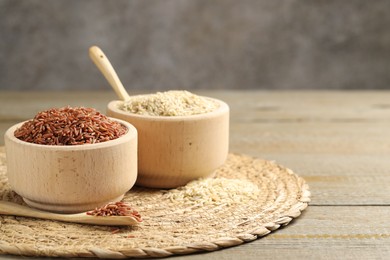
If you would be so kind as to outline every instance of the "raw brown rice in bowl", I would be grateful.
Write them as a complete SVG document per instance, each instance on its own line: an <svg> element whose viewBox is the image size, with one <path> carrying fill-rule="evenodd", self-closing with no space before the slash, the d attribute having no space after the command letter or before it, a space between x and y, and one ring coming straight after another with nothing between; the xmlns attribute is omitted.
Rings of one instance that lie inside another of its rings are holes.
<svg viewBox="0 0 390 260"><path fill-rule="evenodd" d="M92 108L79 107L73 108L68 106L61 108L53 108L37 113L33 119L23 123L21 127L16 129L14 133L17 138L23 141L37 144L48 145L70 145L91 144L109 141L118 138L127 132L126 127L116 121L109 118Z"/></svg>
<svg viewBox="0 0 390 260"><path fill-rule="evenodd" d="M94 124L85 123L79 127L63 128L51 128L53 135L43 141L46 128L41 130L31 129L25 126L43 126L39 120L34 122L28 121L17 124L9 128L5 135L5 141L7 161L7 176L12 189L21 196L28 205L44 210L67 213L87 211L111 202L120 201L128 190L133 187L137 177L138 162L137 164L138 134L134 126L127 122L117 119L109 118L112 124L121 127L115 135L107 124L98 137L98 132L88 131L88 126L93 128ZM64 120L54 120L51 124L47 124L48 128L60 125L65 122L70 122L76 124L82 121L72 117L66 118L59 117ZM82 137L87 140L81 144L77 143L69 145L65 143ZM18 136L26 136L37 143L20 140L15 136L15 132L19 133ZM63 139L56 135L56 131L60 132L64 131L67 136ZM52 142L54 137L58 138L59 145L53 144L47 145L48 142ZM102 135L101 140L112 135L117 138L96 142Z"/></svg>

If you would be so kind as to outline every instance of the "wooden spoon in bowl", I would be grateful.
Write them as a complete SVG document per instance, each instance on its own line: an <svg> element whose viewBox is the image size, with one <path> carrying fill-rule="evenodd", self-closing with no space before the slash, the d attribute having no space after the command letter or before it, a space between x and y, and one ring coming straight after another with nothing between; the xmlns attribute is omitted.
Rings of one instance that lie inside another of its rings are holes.
<svg viewBox="0 0 390 260"><path fill-rule="evenodd" d="M130 226L139 224L141 220L131 216L95 216L89 215L85 212L76 214L59 214L55 213L47 212L24 206L14 203L6 201L0 201L0 214L5 215L9 215L36 218L69 222L87 224L97 225L118 226Z"/></svg>
<svg viewBox="0 0 390 260"><path fill-rule="evenodd" d="M124 101L128 100L130 97L125 89L118 76L111 64L109 60L100 48L96 46L92 46L89 50L89 55L90 57L97 67L105 77L120 99Z"/></svg>

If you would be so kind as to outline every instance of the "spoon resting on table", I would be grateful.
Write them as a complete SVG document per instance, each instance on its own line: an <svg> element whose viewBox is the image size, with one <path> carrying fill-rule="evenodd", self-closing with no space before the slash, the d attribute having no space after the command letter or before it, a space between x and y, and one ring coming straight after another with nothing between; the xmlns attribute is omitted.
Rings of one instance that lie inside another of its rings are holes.
<svg viewBox="0 0 390 260"><path fill-rule="evenodd" d="M98 216L88 215L87 212L75 214L62 214L47 212L25 206L10 202L6 201L0 201L0 215L7 215L27 217L60 221L67 222L86 224L98 225L117 226L128 226L135 225L139 224L142 220L140 218L131 216Z"/></svg>
<svg viewBox="0 0 390 260"><path fill-rule="evenodd" d="M130 98L129 94L128 94L120 80L112 65L107 57L100 48L96 46L92 46L89 50L89 55L90 57L97 67L105 77L106 79L114 90L119 98L123 101L129 100Z"/></svg>

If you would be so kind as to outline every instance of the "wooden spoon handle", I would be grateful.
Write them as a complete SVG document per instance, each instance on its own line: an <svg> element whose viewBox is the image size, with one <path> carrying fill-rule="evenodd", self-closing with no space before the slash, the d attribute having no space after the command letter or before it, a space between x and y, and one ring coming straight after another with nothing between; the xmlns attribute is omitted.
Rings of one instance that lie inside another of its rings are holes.
<svg viewBox="0 0 390 260"><path fill-rule="evenodd" d="M89 55L92 60L101 72L105 77L116 93L118 97L122 100L128 100L130 97L121 82L118 76L107 57L106 56L100 48L96 46L92 46L89 50Z"/></svg>
<svg viewBox="0 0 390 260"><path fill-rule="evenodd" d="M123 226L136 225L140 223L134 217L126 216L97 217L88 215L86 213L72 214L60 214L43 211L14 203L5 201L0 201L0 214L18 216L45 219L61 221L87 224L117 226Z"/></svg>
<svg viewBox="0 0 390 260"><path fill-rule="evenodd" d="M38 218L53 219L53 215L57 215L56 214L48 212L41 211L33 208L28 207L14 203L5 201L0 201L0 214L9 215Z"/></svg>

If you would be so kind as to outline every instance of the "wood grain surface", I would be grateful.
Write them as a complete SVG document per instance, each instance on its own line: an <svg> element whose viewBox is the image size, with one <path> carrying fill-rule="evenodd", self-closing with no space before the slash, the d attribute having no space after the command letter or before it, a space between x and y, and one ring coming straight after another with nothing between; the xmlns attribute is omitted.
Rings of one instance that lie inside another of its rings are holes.
<svg viewBox="0 0 390 260"><path fill-rule="evenodd" d="M247 154L275 161L292 169L308 181L312 195L312 202L302 216L285 228L253 242L211 253L174 257L176 259L202 259L206 257L213 259L390 259L390 225L388 220L390 215L390 141L388 132L390 128L390 91L277 91L273 92L261 91L200 91L195 93L221 99L228 103L231 109L230 140L230 151ZM7 128L16 123L30 118L40 110L55 106L76 105L91 106L105 112L106 103L116 98L113 92L97 92L93 93L81 92L0 92L0 133L2 137Z"/></svg>

